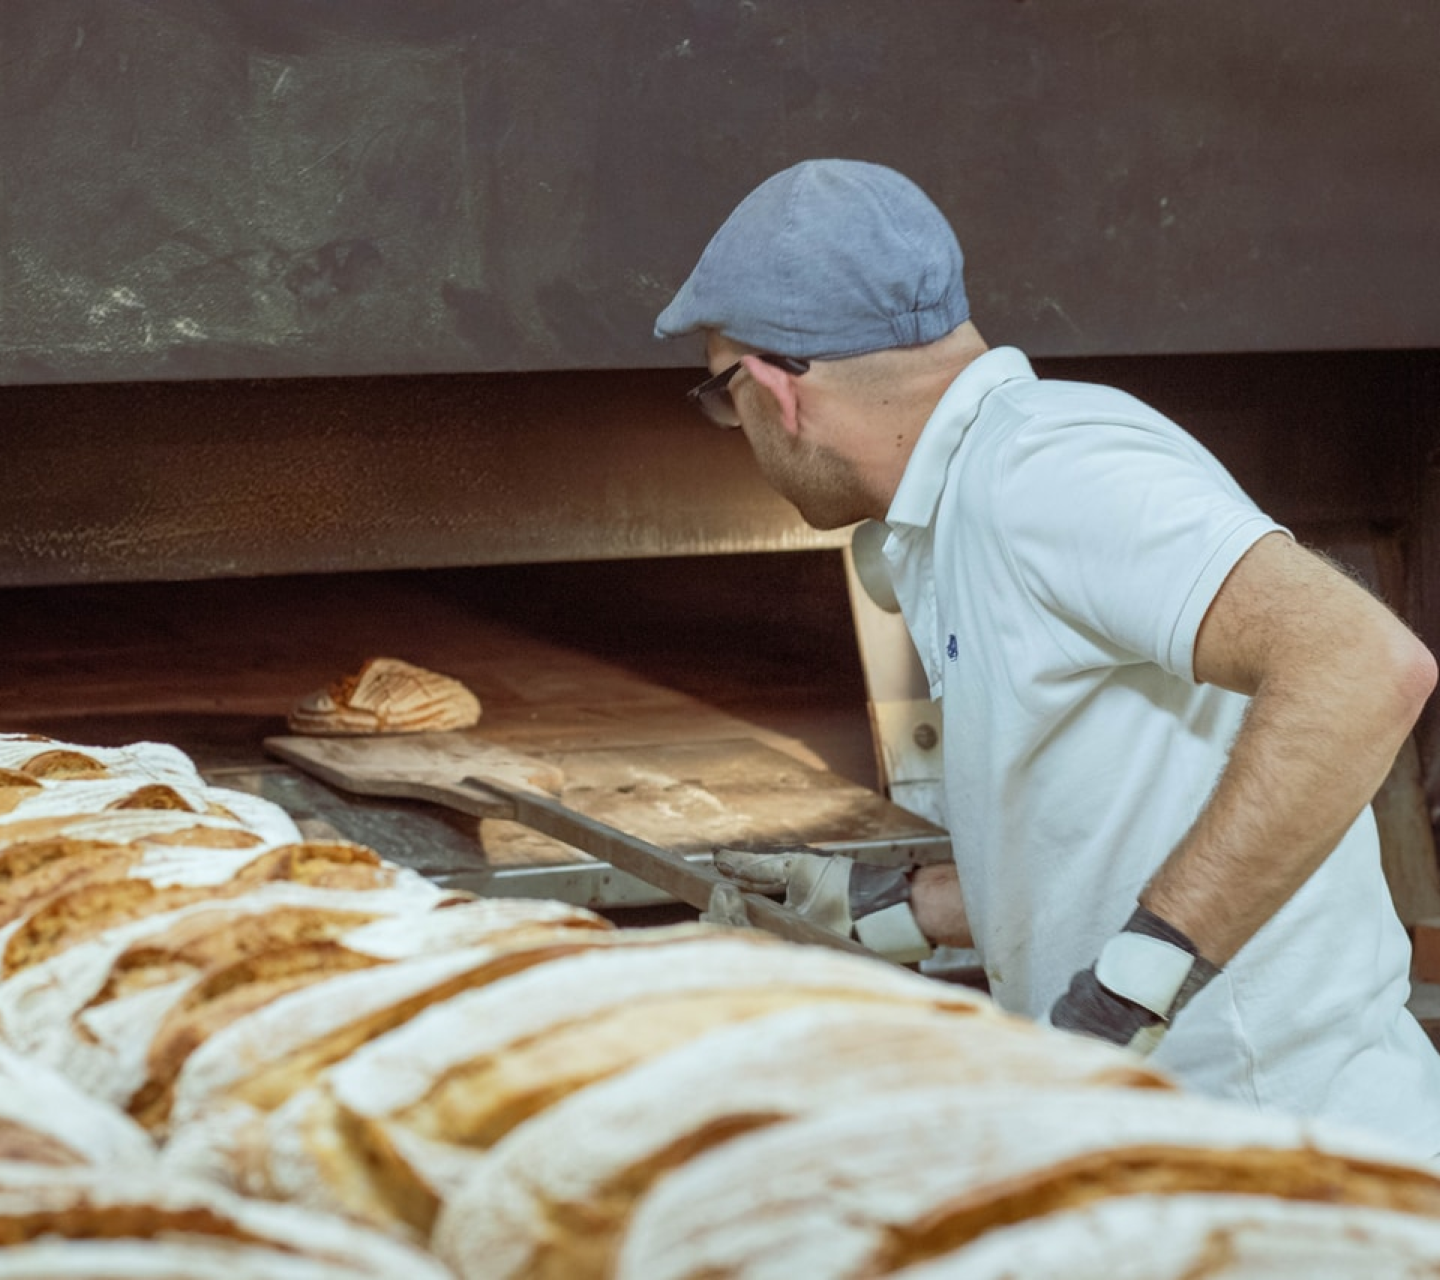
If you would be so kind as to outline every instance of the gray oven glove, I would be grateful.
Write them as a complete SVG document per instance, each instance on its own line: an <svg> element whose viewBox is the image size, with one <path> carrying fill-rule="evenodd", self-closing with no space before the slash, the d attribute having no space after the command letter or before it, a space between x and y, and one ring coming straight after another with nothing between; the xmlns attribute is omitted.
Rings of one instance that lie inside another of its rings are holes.
<svg viewBox="0 0 1440 1280"><path fill-rule="evenodd" d="M1049 1019L1052 1026L1114 1043L1146 1055L1154 1051L1171 1023L1195 994L1220 973L1220 969L1199 955L1197 946L1182 932L1139 905L1122 931L1106 942L1094 966L1075 974L1067 991L1054 1003Z"/></svg>
<svg viewBox="0 0 1440 1280"><path fill-rule="evenodd" d="M763 853L723 849L715 851L714 868L746 891L784 898L785 905L819 926L855 940L885 958L901 964L913 964L929 957L933 949L915 922L910 905L910 877L907 869L869 865L846 857L799 850Z"/></svg>

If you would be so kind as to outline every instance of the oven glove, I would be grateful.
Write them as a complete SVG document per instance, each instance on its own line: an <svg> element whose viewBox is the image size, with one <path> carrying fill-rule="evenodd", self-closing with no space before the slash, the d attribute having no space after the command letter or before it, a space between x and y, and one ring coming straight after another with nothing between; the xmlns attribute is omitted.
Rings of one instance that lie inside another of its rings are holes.
<svg viewBox="0 0 1440 1280"><path fill-rule="evenodd" d="M765 853L720 849L714 855L715 868L746 891L784 897L785 905L819 926L855 940L888 960L902 964L916 963L931 956L932 947L917 925L910 905L910 882L908 870L861 863L847 857L800 851Z"/></svg>
<svg viewBox="0 0 1440 1280"><path fill-rule="evenodd" d="M1049 1020L1053 1026L1115 1043L1147 1056L1156 1049L1170 1025L1191 999L1221 971L1200 955L1194 943L1182 932L1143 907L1137 907L1122 931L1107 941L1094 965L1075 974L1069 987L1051 1009Z"/></svg>

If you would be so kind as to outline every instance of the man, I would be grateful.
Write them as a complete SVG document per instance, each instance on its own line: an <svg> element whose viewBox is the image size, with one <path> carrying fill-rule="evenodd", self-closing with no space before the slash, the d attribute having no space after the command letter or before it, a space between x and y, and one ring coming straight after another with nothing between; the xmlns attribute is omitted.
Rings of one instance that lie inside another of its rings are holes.
<svg viewBox="0 0 1440 1280"><path fill-rule="evenodd" d="M944 718L945 800L956 864L903 874L796 854L777 860L793 902L877 945L974 944L1002 1007L1147 1052L1196 1090L1383 1130L1424 1157L1440 1153L1440 1060L1407 1009L1409 944L1388 896L1369 804L1436 681L1432 655L1382 604L1263 515L1198 442L1149 407L1112 388L1037 379L1019 350L988 347L970 319L960 249L944 216L912 182L882 165L821 159L777 173L735 208L656 325L658 337L704 333L712 377L691 394L715 421L742 427L765 477L816 528L885 521L884 561ZM774 856L748 871L738 858L727 869L754 884L776 875Z"/></svg>

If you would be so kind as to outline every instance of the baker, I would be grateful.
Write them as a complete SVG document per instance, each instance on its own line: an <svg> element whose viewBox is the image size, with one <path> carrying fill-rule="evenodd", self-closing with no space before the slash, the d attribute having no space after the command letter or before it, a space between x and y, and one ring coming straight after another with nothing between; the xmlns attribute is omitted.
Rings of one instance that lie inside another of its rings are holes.
<svg viewBox="0 0 1440 1280"><path fill-rule="evenodd" d="M882 165L832 159L802 162L765 180L729 215L655 325L659 338L703 333L711 376L689 394L717 425L741 428L766 479L817 529L882 520L884 566L944 717L944 805L955 862L907 873L808 854L724 856L720 868L749 888L784 889L791 905L892 955L914 960L934 944L976 947L1001 1007L1147 1053L1197 1091L1381 1130L1424 1157L1440 1153L1440 1058L1406 1007L1410 948L1386 887L1370 803L1437 679L1433 656L1378 599L1267 517L1197 440L1154 409L1115 388L1038 378L1019 349L989 348L969 316L961 249L945 217L913 181Z"/></svg>

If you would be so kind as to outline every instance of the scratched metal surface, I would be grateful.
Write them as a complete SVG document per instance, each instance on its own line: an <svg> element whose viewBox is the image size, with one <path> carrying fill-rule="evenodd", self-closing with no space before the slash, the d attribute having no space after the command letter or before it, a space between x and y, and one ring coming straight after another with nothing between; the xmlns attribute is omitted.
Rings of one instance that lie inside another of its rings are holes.
<svg viewBox="0 0 1440 1280"><path fill-rule="evenodd" d="M133 0L8 0L0 9L0 383L652 367L693 363L694 352L653 343L649 325L722 215L761 177L808 154L848 154L895 164L920 179L961 228L977 315L987 335L1047 355L1436 346L1440 338L1434 210L1440 206L1440 7L1427 0L1314 0L1302 7L1237 0L1157 5L1144 0L914 0L741 0L520 4L505 0Z"/></svg>
<svg viewBox="0 0 1440 1280"><path fill-rule="evenodd" d="M816 532L765 483L740 432L714 430L682 401L697 372L684 369L364 378L188 381L0 387L4 482L0 513L0 586L618 559L831 548L847 544L850 531ZM1382 351L1045 360L1039 366L1046 375L1100 381L1129 390L1183 423L1218 455L1263 506L1289 525L1374 523L1403 528L1417 515L1418 487L1435 439L1435 352ZM756 610L782 603L757 597Z"/></svg>

